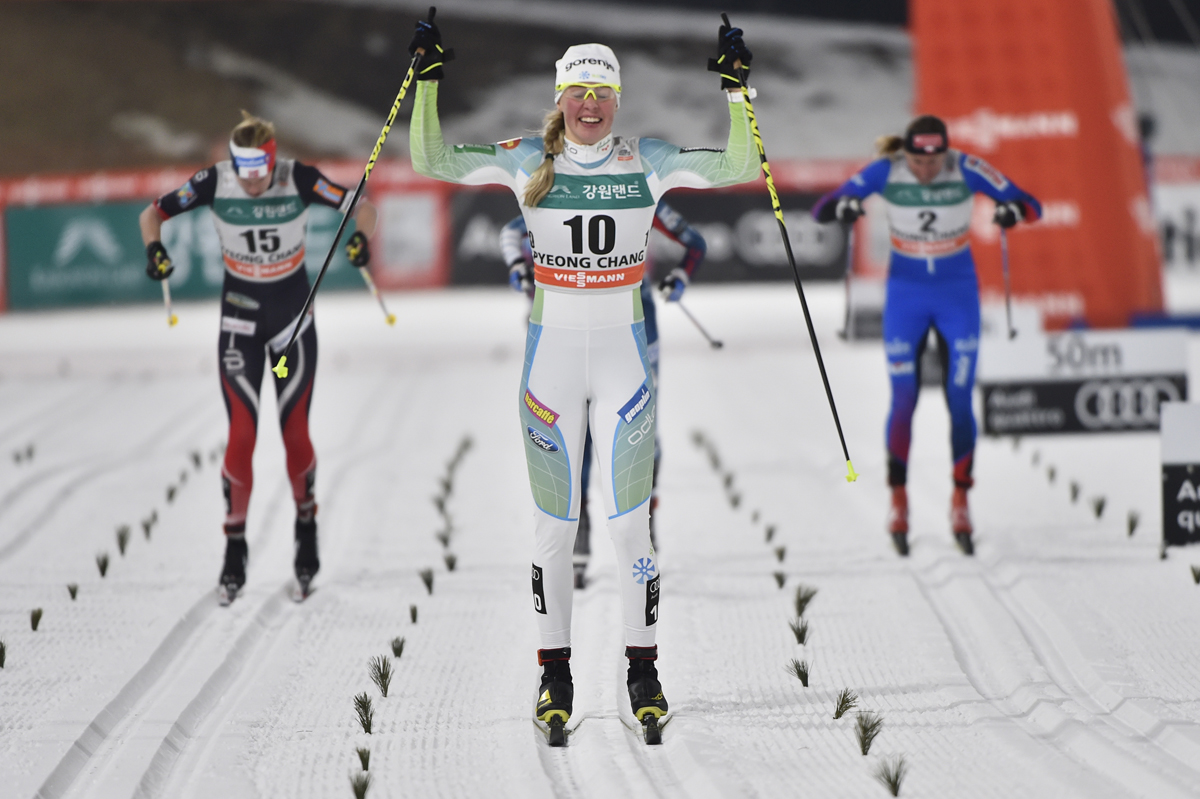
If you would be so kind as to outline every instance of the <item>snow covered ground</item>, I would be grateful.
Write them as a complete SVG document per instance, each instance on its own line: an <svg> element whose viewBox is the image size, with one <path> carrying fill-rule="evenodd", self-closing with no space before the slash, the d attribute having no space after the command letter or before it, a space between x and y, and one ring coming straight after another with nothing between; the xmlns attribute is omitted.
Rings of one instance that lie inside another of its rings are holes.
<svg viewBox="0 0 1200 799"><path fill-rule="evenodd" d="M322 360L313 408L323 564L316 593L302 606L289 601L292 511L270 400L265 403L248 533L251 556L247 591L231 608L218 608L214 588L223 546L217 457L225 430L216 376L217 307L212 302L179 306L180 326L168 331L160 309L140 307L0 317L0 631L8 652L0 678L0 790L5 797L350 797L357 747L370 747L371 796L885 797L873 774L882 761L902 755L909 766L901 797L1180 797L1200 795L1200 592L1187 569L1200 552L1177 551L1159 561L1158 438L1146 434L980 441L973 503L979 554L967 560L954 549L946 520L950 489L947 414L936 390L919 405L911 468L912 558L898 559L882 530L886 499L882 434L888 392L879 344L840 342L841 287L811 286L810 300L859 480L850 485L792 287L694 287L686 300L725 348L712 352L676 308L663 308L661 429L664 453L658 521L663 584L660 670L674 713L660 748L644 747L626 727L621 630L611 549L597 530L592 585L575 596L576 729L566 750L550 750L530 719L538 668L528 577L532 512L515 412L524 330L524 301L501 289L389 296L397 327L386 328L368 295L329 295L318 302ZM834 721L834 697L845 687L883 719L883 730L865 758L854 739L855 710ZM434 502L447 463L469 435L448 503L457 569L446 569ZM386 700L368 679L368 658L388 654L394 636L407 641ZM798 645L788 625L797 586L814 586L808 644ZM374 734L361 732L351 702L362 691L375 698ZM784 669L793 657L811 664L808 689ZM719 455L719 471L693 439L698 430ZM133 528L126 554L117 554L117 526ZM104 579L94 560L103 551L112 559ZM1135 535L1126 535L1129 511L1140 514ZM45 613L34 633L28 613L39 606ZM417 573L434 569L432 595ZM1099 520L1089 500L1107 499Z"/></svg>

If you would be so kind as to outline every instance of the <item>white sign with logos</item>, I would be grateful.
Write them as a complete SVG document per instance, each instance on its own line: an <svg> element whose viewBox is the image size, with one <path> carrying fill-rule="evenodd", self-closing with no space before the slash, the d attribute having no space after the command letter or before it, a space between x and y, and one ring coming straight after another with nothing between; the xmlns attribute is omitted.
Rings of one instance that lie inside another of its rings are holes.
<svg viewBox="0 0 1200 799"><path fill-rule="evenodd" d="M1047 334L1022 332L1013 340L993 336L982 340L977 379L983 391L984 429L988 434L1023 434L1158 430L1160 402L1181 401L1187 398L1187 336L1183 330L1156 329L1148 330L1086 330Z"/></svg>
<svg viewBox="0 0 1200 799"><path fill-rule="evenodd" d="M1163 546L1200 543L1200 404L1180 402L1164 402L1161 407L1161 427L1163 526Z"/></svg>

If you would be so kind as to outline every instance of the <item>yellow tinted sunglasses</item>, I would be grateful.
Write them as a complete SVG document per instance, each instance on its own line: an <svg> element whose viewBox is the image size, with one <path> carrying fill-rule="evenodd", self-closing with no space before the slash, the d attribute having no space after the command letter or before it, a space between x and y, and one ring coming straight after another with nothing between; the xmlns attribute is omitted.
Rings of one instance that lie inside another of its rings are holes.
<svg viewBox="0 0 1200 799"><path fill-rule="evenodd" d="M574 84L556 87L557 91L562 91L565 96L574 101L584 101L590 98L600 102L606 102L615 99L621 87L615 84L601 84L579 85Z"/></svg>

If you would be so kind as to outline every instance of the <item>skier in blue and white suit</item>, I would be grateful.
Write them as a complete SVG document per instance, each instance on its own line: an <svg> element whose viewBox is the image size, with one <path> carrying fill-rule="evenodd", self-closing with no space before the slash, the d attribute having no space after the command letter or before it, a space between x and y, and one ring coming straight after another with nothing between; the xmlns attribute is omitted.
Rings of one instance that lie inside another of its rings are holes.
<svg viewBox="0 0 1200 799"><path fill-rule="evenodd" d="M997 202L993 222L1003 228L1041 217L1041 204L980 158L950 148L946 126L938 117L920 116L910 124L904 137L882 137L877 143L879 157L818 203L812 212L818 221L852 223L863 214L862 200L874 193L882 195L892 238L883 325L883 332L893 399L887 426L888 480L893 492L888 528L901 555L907 554L908 510L905 490L912 421L920 386L919 364L929 329L937 335L944 368L946 397L951 417L954 491L951 508L952 529L959 544L970 555L972 529L965 492L974 484L971 475L977 429L971 404L980 327L979 288L969 243L973 196L981 192Z"/></svg>

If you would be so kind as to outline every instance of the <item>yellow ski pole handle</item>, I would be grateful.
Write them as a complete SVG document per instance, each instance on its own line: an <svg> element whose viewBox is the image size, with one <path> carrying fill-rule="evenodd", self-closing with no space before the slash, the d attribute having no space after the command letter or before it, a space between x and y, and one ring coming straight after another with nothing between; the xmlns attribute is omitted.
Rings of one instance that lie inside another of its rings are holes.
<svg viewBox="0 0 1200 799"><path fill-rule="evenodd" d="M418 48L413 57L405 77L359 182L349 206L333 239L330 249L298 317L302 319L307 313L335 252L348 221L350 219L397 115L404 97L414 77L417 64L424 53L424 49ZM286 378L288 374L286 364L287 358L300 330L300 325L297 325L276 365L270 370L280 379ZM431 6L429 17L431 21L436 10Z"/></svg>
<svg viewBox="0 0 1200 799"><path fill-rule="evenodd" d="M166 309L169 327L175 326L178 322L178 318L172 311L172 305L169 286L167 280L163 279L161 282L164 304Z"/></svg>
<svg viewBox="0 0 1200 799"><path fill-rule="evenodd" d="M785 250L793 273L795 285L800 299L809 335L814 348L814 352L827 396L847 466L846 482L855 482L858 476L852 465L836 406L807 303L790 243L780 201L773 179L751 100L749 87L746 83L744 71L739 66L737 79L742 86L744 106L759 155L762 169L769 192L773 211L781 233ZM730 24L726 15L722 14L726 26Z"/></svg>
<svg viewBox="0 0 1200 799"><path fill-rule="evenodd" d="M368 270L364 267L359 269L359 271L372 294L377 300L385 316L385 320L389 326L395 325L396 318L393 314L389 313L384 301L375 284Z"/></svg>

